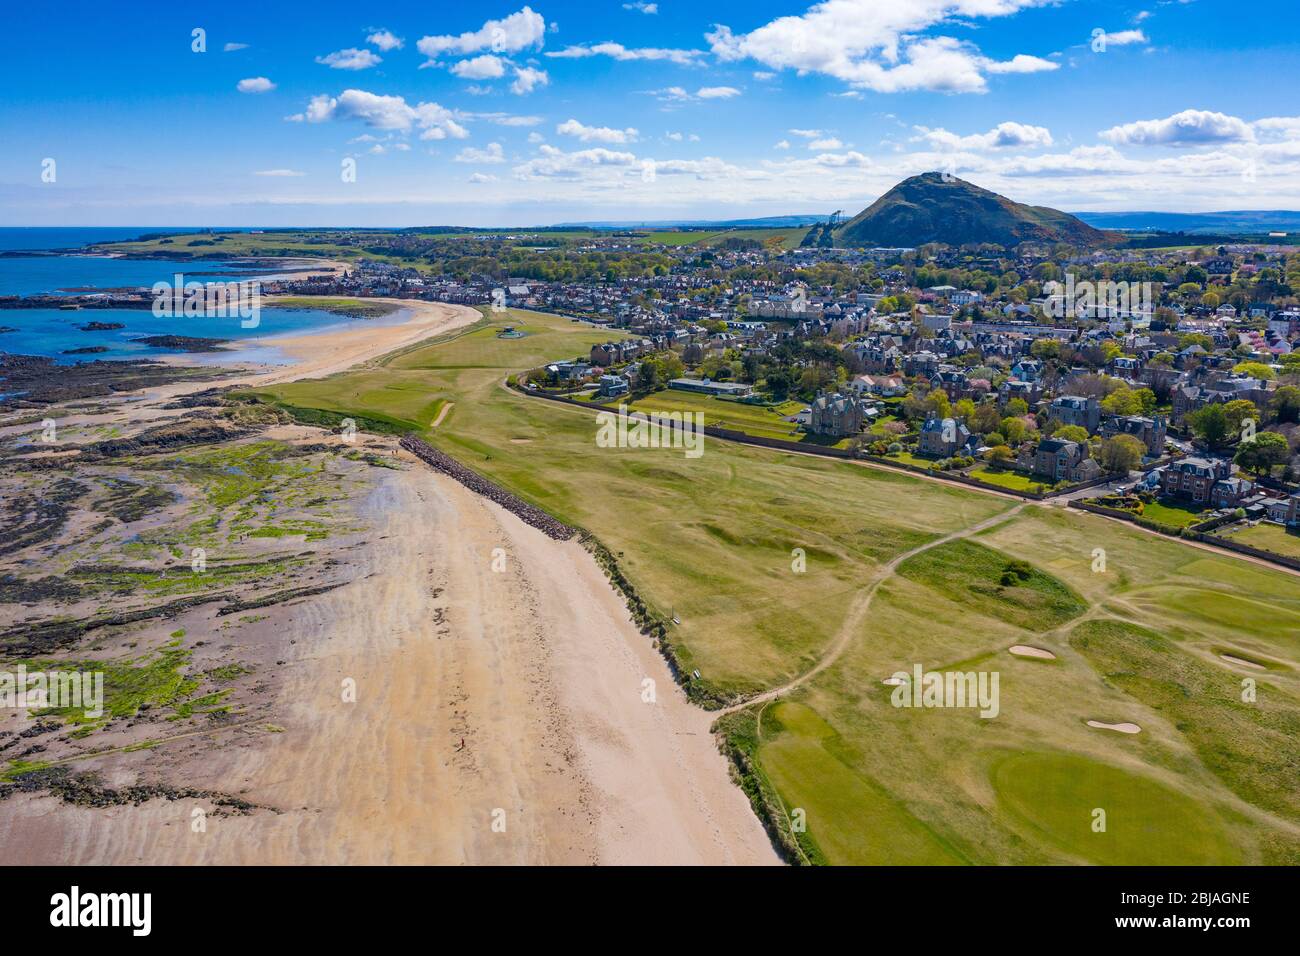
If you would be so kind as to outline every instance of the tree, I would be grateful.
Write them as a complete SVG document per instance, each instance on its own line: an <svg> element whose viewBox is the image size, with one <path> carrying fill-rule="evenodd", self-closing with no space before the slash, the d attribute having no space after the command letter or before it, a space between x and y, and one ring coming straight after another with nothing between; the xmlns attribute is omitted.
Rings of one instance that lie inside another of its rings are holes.
<svg viewBox="0 0 1300 956"><path fill-rule="evenodd" d="M1268 475L1275 466L1285 464L1290 455L1289 444L1283 436L1274 432L1261 432L1252 439L1241 443L1234 459L1242 468L1261 476Z"/></svg>
<svg viewBox="0 0 1300 956"><path fill-rule="evenodd" d="M1136 437L1126 434L1120 434L1102 441L1098 455L1099 464L1107 473L1123 475L1138 468L1146 452L1146 446Z"/></svg>
<svg viewBox="0 0 1300 956"><path fill-rule="evenodd" d="M986 460L991 464L1000 465L1004 465L1013 460L1014 456L1012 451L1007 445L998 445L989 448L985 453Z"/></svg>
<svg viewBox="0 0 1300 956"><path fill-rule="evenodd" d="M1227 422L1229 433L1241 435L1243 422L1250 420L1259 421L1259 411L1253 402L1243 399L1239 399L1228 402L1223 406L1225 418Z"/></svg>
<svg viewBox="0 0 1300 956"><path fill-rule="evenodd" d="M1142 408L1142 404L1136 393L1127 386L1121 386L1102 399L1100 404L1103 411L1113 415L1130 416L1139 414Z"/></svg>
<svg viewBox="0 0 1300 956"><path fill-rule="evenodd" d="M1276 377L1273 369L1269 366L1259 362L1243 362L1238 364L1234 367L1234 371L1240 374L1244 374L1257 379L1264 380L1270 380Z"/></svg>
<svg viewBox="0 0 1300 956"><path fill-rule="evenodd" d="M1218 446L1226 437L1229 433L1229 424L1222 405L1218 404L1208 404L1187 415L1187 422L1195 434L1202 439L1212 448Z"/></svg>
<svg viewBox="0 0 1300 956"><path fill-rule="evenodd" d="M1271 404L1279 422L1285 422L1289 423L1300 422L1300 389L1295 386L1282 386L1275 392Z"/></svg>
<svg viewBox="0 0 1300 956"><path fill-rule="evenodd" d="M1022 417L1028 414L1028 404L1024 399L1018 398L1012 398L1006 403L1005 411L1009 416Z"/></svg>
<svg viewBox="0 0 1300 956"><path fill-rule="evenodd" d="M1076 425L1065 425L1060 427L1054 432L1052 437L1064 441L1070 441L1087 444L1089 438L1089 434L1086 428Z"/></svg>

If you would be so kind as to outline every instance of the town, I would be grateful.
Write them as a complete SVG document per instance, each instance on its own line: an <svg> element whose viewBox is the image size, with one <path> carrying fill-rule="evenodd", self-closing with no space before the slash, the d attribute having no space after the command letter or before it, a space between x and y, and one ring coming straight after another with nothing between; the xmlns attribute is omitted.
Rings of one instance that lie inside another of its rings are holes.
<svg viewBox="0 0 1300 956"><path fill-rule="evenodd" d="M1300 436L1300 256L1292 245L1249 243L1177 248L947 247L845 249L791 245L796 236L738 229L711 243L688 233L485 233L422 241L395 232L388 241L366 236L366 254L341 275L266 282L267 294L414 298L556 314L610 330L609 342L527 373L528 390L597 405L630 401L636 411L703 412L707 423L761 441L795 442L805 450L853 455L1029 497L1065 495L1082 505L1184 537L1213 530L1216 541L1300 560L1299 440Z"/></svg>

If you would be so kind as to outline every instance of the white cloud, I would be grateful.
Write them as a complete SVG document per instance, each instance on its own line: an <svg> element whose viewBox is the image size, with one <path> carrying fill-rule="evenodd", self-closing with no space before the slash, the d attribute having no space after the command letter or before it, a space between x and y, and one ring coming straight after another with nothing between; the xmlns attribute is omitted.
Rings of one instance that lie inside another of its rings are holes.
<svg viewBox="0 0 1300 956"><path fill-rule="evenodd" d="M452 65L451 72L458 77L471 80L494 79L504 76L506 67L506 61L499 57L489 54L484 54L473 58L459 61Z"/></svg>
<svg viewBox="0 0 1300 956"><path fill-rule="evenodd" d="M649 2L644 2L644 0L634 0L631 2L622 4L623 10L635 11L649 15L653 15L658 13L658 7L657 3Z"/></svg>
<svg viewBox="0 0 1300 956"><path fill-rule="evenodd" d="M237 83L237 90L242 93L249 93L254 94L268 92L275 89L276 85L268 79L264 77L254 77L250 78L242 79Z"/></svg>
<svg viewBox="0 0 1300 956"><path fill-rule="evenodd" d="M463 119L470 120L481 120L507 127L533 127L541 124L543 120L542 116L513 114L501 112L493 112L491 113L466 113L460 114Z"/></svg>
<svg viewBox="0 0 1300 956"><path fill-rule="evenodd" d="M1106 46L1120 46L1149 43L1149 39L1142 29L1131 29L1117 32L1106 32L1097 37L1093 37L1094 41L1103 40Z"/></svg>
<svg viewBox="0 0 1300 956"><path fill-rule="evenodd" d="M548 52L544 55L550 58L578 59L599 56L607 56L619 61L667 61L682 65L692 65L698 63L701 57L705 56L705 51L690 49L656 48L629 48L613 41L606 41L602 43L571 45L561 50Z"/></svg>
<svg viewBox="0 0 1300 956"><path fill-rule="evenodd" d="M726 99L741 95L740 90L729 86L716 86L714 87L703 87L696 91L696 96L702 99Z"/></svg>
<svg viewBox="0 0 1300 956"><path fill-rule="evenodd" d="M223 52L234 52L248 48L250 44L238 42L226 42L223 47Z"/></svg>
<svg viewBox="0 0 1300 956"><path fill-rule="evenodd" d="M389 52L395 49L402 49L405 41L386 29L380 29L370 33L366 41L385 52Z"/></svg>
<svg viewBox="0 0 1300 956"><path fill-rule="evenodd" d="M494 182L498 181L498 177L485 173L477 172L468 177L468 182L477 184Z"/></svg>
<svg viewBox="0 0 1300 956"><path fill-rule="evenodd" d="M1162 119L1143 120L1113 127L1100 133L1101 138L1117 145L1167 146L1197 146L1228 143L1253 142L1256 136L1249 123L1237 117L1213 111L1189 109Z"/></svg>
<svg viewBox="0 0 1300 956"><path fill-rule="evenodd" d="M544 18L526 5L519 11L499 20L487 20L479 30L454 35L434 35L422 37L417 43L417 50L433 60L444 55L466 55L489 50L494 53L512 53L543 45L546 28Z"/></svg>
<svg viewBox="0 0 1300 956"><path fill-rule="evenodd" d="M287 118L291 121L317 123L332 120L357 120L372 128L399 131L422 130L421 139L466 138L469 132L457 121L453 112L433 102L410 105L401 96L387 96L356 89L347 89L336 98L324 93L313 97L304 112Z"/></svg>
<svg viewBox="0 0 1300 956"><path fill-rule="evenodd" d="M316 57L316 63L329 66L334 69L353 70L363 70L374 66L382 62L382 58L369 49L349 48L325 55Z"/></svg>
<svg viewBox="0 0 1300 956"><path fill-rule="evenodd" d="M1026 54L1019 54L1007 61L995 61L981 58L980 63L987 72L997 74L1023 74L1054 71L1060 67L1058 63L1039 57Z"/></svg>
<svg viewBox="0 0 1300 956"><path fill-rule="evenodd" d="M282 168L272 169L256 171L253 175L264 177L280 178L301 177L305 175L303 172L291 169Z"/></svg>
<svg viewBox="0 0 1300 956"><path fill-rule="evenodd" d="M676 131L670 131L665 133L665 139L672 142L682 142L686 141L693 142L700 142L700 137L696 134L692 133L688 134Z"/></svg>
<svg viewBox="0 0 1300 956"><path fill-rule="evenodd" d="M510 87L511 91L517 95L525 95L532 92L536 87L543 87L549 84L549 77L546 71L530 67L515 67L515 79Z"/></svg>
<svg viewBox="0 0 1300 956"><path fill-rule="evenodd" d="M780 150L789 150L791 145L788 140L782 140L778 141L773 148Z"/></svg>
<svg viewBox="0 0 1300 956"><path fill-rule="evenodd" d="M984 133L961 136L940 128L932 129L917 125L918 139L923 140L940 149L964 149L977 150L1019 147L1037 148L1052 146L1053 140L1050 132L1047 128L1011 122L1004 122Z"/></svg>
<svg viewBox="0 0 1300 956"><path fill-rule="evenodd" d="M493 164L503 163L505 159L503 149L500 143L489 143L486 149L480 149L469 147L462 149L455 158L455 162L466 163Z"/></svg>
<svg viewBox="0 0 1300 956"><path fill-rule="evenodd" d="M539 144L545 141L545 137L538 132L534 131L529 133L527 140L530 144Z"/></svg>
<svg viewBox="0 0 1300 956"><path fill-rule="evenodd" d="M523 180L554 179L580 179L594 170L613 168L618 169L634 166L638 161L636 156L629 152L613 151L600 147L568 153L548 145L541 145L537 157L515 167L513 171L516 177Z"/></svg>
<svg viewBox="0 0 1300 956"><path fill-rule="evenodd" d="M587 126L572 118L556 126L557 134L576 137L583 142L600 142L616 144L625 144L636 141L639 132L634 128L619 129L607 127L597 127Z"/></svg>
<svg viewBox="0 0 1300 956"><path fill-rule="evenodd" d="M752 59L774 70L786 69L830 75L857 88L886 92L925 90L948 92L983 92L986 88L985 74L1027 72L1055 69L1058 65L1023 53L1004 63L985 58L973 44L946 36L921 36L923 31L960 17L981 18L1005 17L1028 7L1043 5L1053 0L891 0L887 5L874 0L822 0L801 15L780 17L746 34L736 34L726 25L717 25L707 36L713 51L723 62Z"/></svg>
<svg viewBox="0 0 1300 956"><path fill-rule="evenodd" d="M844 145L838 138L832 137L814 139L807 144L807 148L811 150L837 150L842 149Z"/></svg>
<svg viewBox="0 0 1300 956"><path fill-rule="evenodd" d="M824 135L823 130L819 129L808 129L792 128L786 131L792 135L808 139L814 139Z"/></svg>

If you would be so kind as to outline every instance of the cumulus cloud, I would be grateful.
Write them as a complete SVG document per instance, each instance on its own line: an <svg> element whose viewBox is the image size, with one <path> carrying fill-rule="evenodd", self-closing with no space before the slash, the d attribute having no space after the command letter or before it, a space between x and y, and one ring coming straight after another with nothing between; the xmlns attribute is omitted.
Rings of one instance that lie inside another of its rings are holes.
<svg viewBox="0 0 1300 956"><path fill-rule="evenodd" d="M476 172L468 178L468 182L477 184L494 182L499 181L497 177L493 175L480 172Z"/></svg>
<svg viewBox="0 0 1300 956"><path fill-rule="evenodd" d="M372 128L399 131L422 130L421 139L466 138L469 132L456 121L454 112L433 102L410 105L402 96L387 96L356 89L347 89L336 98L323 93L312 98L304 112L287 118L291 121L317 123L333 120L357 120Z"/></svg>
<svg viewBox="0 0 1300 956"><path fill-rule="evenodd" d="M692 49L654 48L629 48L612 40L598 43L571 45L559 51L549 51L544 55L550 58L578 59L599 56L606 56L619 61L667 61L682 65L692 65L698 63L701 57L705 56L705 51Z"/></svg>
<svg viewBox="0 0 1300 956"><path fill-rule="evenodd" d="M385 52L403 48L405 41L386 29L378 29L368 35L367 42Z"/></svg>
<svg viewBox="0 0 1300 956"><path fill-rule="evenodd" d="M580 179L594 170L633 167L639 162L632 152L614 151L601 147L566 153L558 148L543 144L539 149L537 157L515 167L513 171L516 178L525 180L562 179Z"/></svg>
<svg viewBox="0 0 1300 956"><path fill-rule="evenodd" d="M1103 41L1106 47L1149 43L1148 37L1141 28L1115 32L1104 32L1098 36L1094 36L1093 41Z"/></svg>
<svg viewBox="0 0 1300 956"><path fill-rule="evenodd" d="M1180 147L1255 141L1255 134L1250 124L1237 117L1214 111L1189 109L1162 119L1142 120L1113 127L1098 134L1103 140L1119 145L1162 146Z"/></svg>
<svg viewBox="0 0 1300 956"><path fill-rule="evenodd" d="M696 96L702 99L726 99L741 95L741 90L728 86L715 86L713 87L703 87L696 91Z"/></svg>
<svg viewBox="0 0 1300 956"><path fill-rule="evenodd" d="M479 30L453 35L433 35L422 37L417 43L418 51L431 59L446 55L466 55L487 51L495 53L514 53L543 45L546 28L544 18L526 5L519 11L499 20L487 20Z"/></svg>
<svg viewBox="0 0 1300 956"><path fill-rule="evenodd" d="M572 136L584 142L600 142L618 144L625 144L636 141L639 134L635 128L617 129L616 128L587 126L572 118L556 126L556 132L561 135Z"/></svg>
<svg viewBox="0 0 1300 956"><path fill-rule="evenodd" d="M283 168L272 169L256 171L253 175L262 177L281 178L301 177L305 175L303 172L291 169Z"/></svg>
<svg viewBox="0 0 1300 956"><path fill-rule="evenodd" d="M455 162L464 163L491 164L503 163L505 159L503 148L500 143L492 142L484 149L469 147L462 149L455 158Z"/></svg>
<svg viewBox="0 0 1300 956"><path fill-rule="evenodd" d="M1003 122L987 132L963 136L948 131L942 128L931 129L923 126L917 126L918 140L923 140L938 148L945 149L971 149L976 150L1018 147L1038 148L1052 146L1053 140L1050 132L1047 128L1011 122Z"/></svg>
<svg viewBox="0 0 1300 956"><path fill-rule="evenodd" d="M250 78L242 79L237 83L237 90L242 93L248 93L252 94L268 92L275 89L276 85L267 78L258 76Z"/></svg>
<svg viewBox="0 0 1300 956"><path fill-rule="evenodd" d="M351 70L355 71L370 68L382 62L382 58L368 49L349 48L314 58L317 63L336 69Z"/></svg>
<svg viewBox="0 0 1300 956"><path fill-rule="evenodd" d="M828 137L811 140L806 147L811 150L835 150L842 149L844 144L837 137Z"/></svg>
<svg viewBox="0 0 1300 956"><path fill-rule="evenodd" d="M644 2L644 0L634 0L634 2L624 3L622 6L624 10L634 11L649 15L653 15L658 13L658 7L657 3L649 2Z"/></svg>
<svg viewBox="0 0 1300 956"><path fill-rule="evenodd" d="M223 52L234 52L248 48L250 44L239 42L228 42L223 45Z"/></svg>
<svg viewBox="0 0 1300 956"><path fill-rule="evenodd" d="M452 65L451 72L458 77L465 79L479 80L500 78L505 75L506 67L506 60L488 53L472 58L459 61Z"/></svg>
<svg viewBox="0 0 1300 956"><path fill-rule="evenodd" d="M549 77L546 71L530 67L521 67L515 66L515 79L510 87L511 91L517 95L525 95L530 93L536 88L545 86L549 84Z"/></svg>
<svg viewBox="0 0 1300 956"><path fill-rule="evenodd" d="M925 90L948 92L983 92L986 88L985 74L1033 72L1056 69L1058 64L1022 53L1003 63L985 58L973 44L947 36L921 36L922 32L959 16L974 18L1004 17L1050 0L893 0L885 5L873 0L823 0L800 15L780 17L746 34L735 34L727 25L716 25L707 36L714 54L724 62L752 59L772 69L786 69L830 75L855 87L882 92Z"/></svg>

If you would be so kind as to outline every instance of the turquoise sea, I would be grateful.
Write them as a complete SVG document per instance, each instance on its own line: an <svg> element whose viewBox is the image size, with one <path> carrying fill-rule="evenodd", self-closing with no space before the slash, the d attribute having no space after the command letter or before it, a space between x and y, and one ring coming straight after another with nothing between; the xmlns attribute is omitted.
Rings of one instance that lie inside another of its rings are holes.
<svg viewBox="0 0 1300 956"><path fill-rule="evenodd" d="M256 328L243 328L239 318L155 317L151 311L112 309L0 309L0 338L0 352L47 356L61 364L102 359L144 358L174 351L150 347L134 341L142 336L167 334L248 341L251 347L240 351L195 355L197 361L284 361L273 345L275 336L401 319L399 315L383 320L350 320L322 310L262 308ZM173 282L175 273L182 273L185 281L234 281L249 274L246 267L218 260L202 261L131 260L82 255L0 256L0 295L59 294L151 286L157 281ZM0 229L0 249L68 249L70 245L132 237L151 230L87 230ZM92 322L122 324L122 329L86 331L81 328ZM104 352L74 354L76 349L105 348Z"/></svg>

